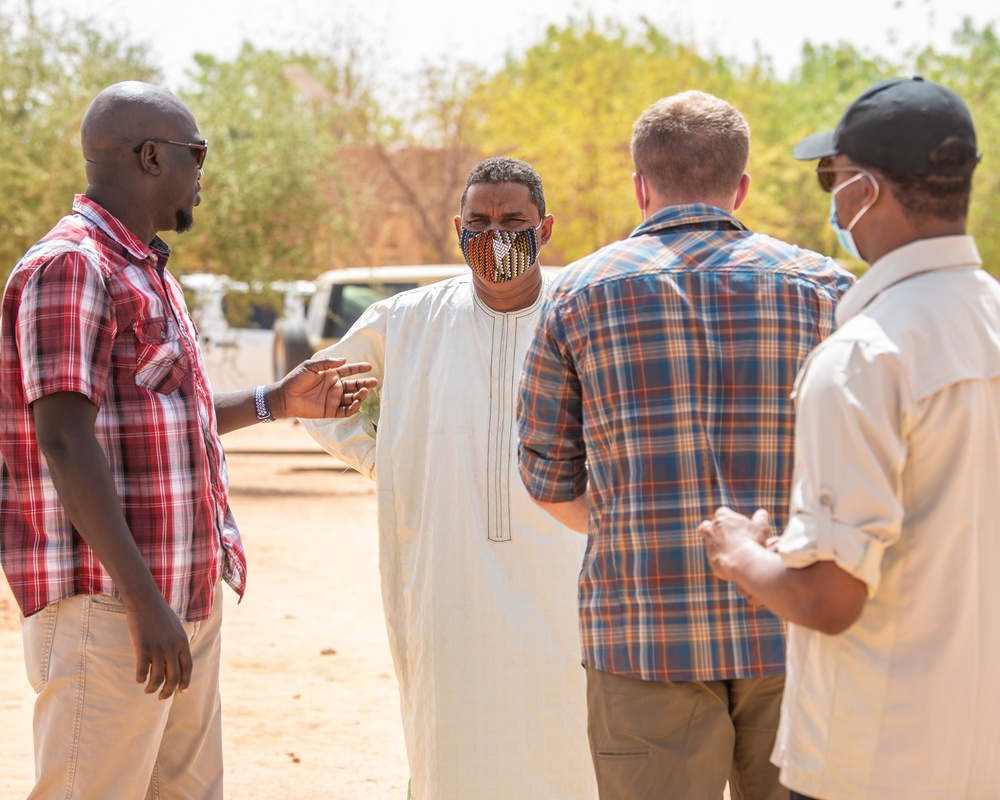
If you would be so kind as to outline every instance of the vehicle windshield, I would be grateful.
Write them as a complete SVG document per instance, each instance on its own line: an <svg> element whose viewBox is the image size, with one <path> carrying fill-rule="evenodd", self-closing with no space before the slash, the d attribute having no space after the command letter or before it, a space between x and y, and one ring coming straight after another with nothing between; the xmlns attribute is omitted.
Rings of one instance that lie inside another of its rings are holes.
<svg viewBox="0 0 1000 800"><path fill-rule="evenodd" d="M346 284L335 287L331 294L330 307L324 327L323 336L329 338L338 338L343 336L369 306L378 301L392 296L400 292L415 288L417 283L385 283L381 284Z"/></svg>

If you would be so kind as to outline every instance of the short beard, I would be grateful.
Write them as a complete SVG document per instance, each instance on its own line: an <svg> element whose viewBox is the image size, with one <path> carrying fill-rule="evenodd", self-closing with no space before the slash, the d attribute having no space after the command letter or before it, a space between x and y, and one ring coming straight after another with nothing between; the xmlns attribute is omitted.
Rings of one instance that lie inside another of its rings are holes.
<svg viewBox="0 0 1000 800"><path fill-rule="evenodd" d="M186 232L192 228L194 222L194 218L192 213L179 210L175 214L175 225L174 232L178 233L182 233Z"/></svg>

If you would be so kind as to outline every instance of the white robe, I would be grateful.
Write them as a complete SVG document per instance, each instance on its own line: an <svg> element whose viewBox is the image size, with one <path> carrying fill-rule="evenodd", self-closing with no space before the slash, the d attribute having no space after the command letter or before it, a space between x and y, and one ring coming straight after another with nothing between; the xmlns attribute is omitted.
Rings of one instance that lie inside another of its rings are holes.
<svg viewBox="0 0 1000 800"><path fill-rule="evenodd" d="M597 797L587 737L585 673L581 665L577 617L577 585L586 539L555 521L531 502L517 474L515 411L518 383L542 299L515 313L495 313L477 298L467 276L406 292L372 306L329 354L372 363L380 387L358 415L345 420L302 421L313 437L328 451L377 481L383 602L391 650L400 687L403 722L414 800L531 800L577 800Z"/></svg>

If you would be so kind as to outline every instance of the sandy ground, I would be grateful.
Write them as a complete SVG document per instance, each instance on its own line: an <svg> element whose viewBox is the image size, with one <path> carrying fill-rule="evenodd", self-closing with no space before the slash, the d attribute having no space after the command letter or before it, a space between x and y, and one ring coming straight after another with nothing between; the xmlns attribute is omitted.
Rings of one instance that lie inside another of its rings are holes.
<svg viewBox="0 0 1000 800"><path fill-rule="evenodd" d="M222 684L228 799L271 800L275 798L359 800L405 799L408 773L398 709L397 686L386 641L378 579L374 484L321 452L299 426L281 422L228 434L224 439L229 455L233 507L245 541L249 563L248 591L242 604L227 590L225 610ZM31 706L33 694L24 675L18 612L5 581L0 584L0 798L24 797L32 784Z"/></svg>

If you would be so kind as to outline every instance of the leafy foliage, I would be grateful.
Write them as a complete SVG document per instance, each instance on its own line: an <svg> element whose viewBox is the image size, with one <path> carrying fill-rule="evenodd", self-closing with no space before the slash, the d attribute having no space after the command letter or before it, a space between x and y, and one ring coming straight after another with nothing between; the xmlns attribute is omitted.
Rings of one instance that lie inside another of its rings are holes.
<svg viewBox="0 0 1000 800"><path fill-rule="evenodd" d="M542 253L546 264L566 263L628 234L640 220L633 192L629 144L633 122L656 99L693 87L724 97L744 113L752 128L750 196L738 216L753 229L841 257L827 223L830 199L817 190L810 166L791 159L791 148L801 137L834 125L847 104L876 79L915 71L954 88L972 108L984 156L976 177L970 225L989 269L1000 272L1000 232L991 223L1000 211L1000 169L993 160L1000 147L1000 41L991 25L979 30L968 21L955 34L953 51L911 53L908 66L860 52L848 44L803 47L800 63L788 78L778 78L764 54L747 64L702 51L646 22L635 27L585 18L549 27L535 44L508 54L504 67L490 75L461 64L428 67L410 78L408 102L392 102L390 114L373 100L372 55L330 43L297 54L256 49L247 43L232 61L198 54L182 94L210 142L202 204L192 233L171 237L176 272L212 271L251 281L309 277L337 265L457 260L452 221L469 167L484 156L511 155L533 163L545 180L548 206L557 219L553 242ZM71 196L85 187L77 130L87 105L101 88L122 79L160 80L142 49L90 22L37 16L30 0L0 0L0 183L8 203L0 221L0 256L4 271L68 209Z"/></svg>
<svg viewBox="0 0 1000 800"><path fill-rule="evenodd" d="M179 271L208 271L241 279L312 278L335 262L338 244L351 241L351 194L339 181L334 165L339 148L367 139L367 121L372 114L367 90L357 85L351 72L323 57L310 54L281 54L244 45L236 59L228 63L206 55L197 55L193 87L180 95L194 112L210 145L203 183L204 205L199 209L196 227L184 237L173 239Z"/></svg>
<svg viewBox="0 0 1000 800"><path fill-rule="evenodd" d="M967 19L953 38L959 49L956 55L943 55L928 51L918 57L918 70L928 78L942 83L953 89L965 100L971 111L976 127L978 148L983 155L975 173L968 229L976 238L978 248L986 266L993 274L1000 275L1000 234L995 223L1000 213L1000 99L1000 40L992 24L978 31Z"/></svg>
<svg viewBox="0 0 1000 800"><path fill-rule="evenodd" d="M510 56L504 69L485 83L474 98L476 140L485 154L518 157L532 164L545 180L547 205L557 220L552 242L545 252L545 260L566 261L575 259L629 233L640 220L631 183L630 135L635 118L652 102L666 94L696 87L711 91L724 82L730 66L723 60L707 61L690 47L672 42L650 24L638 35L614 23L598 24L589 19L558 28L550 25L543 40L519 56Z"/></svg>
<svg viewBox="0 0 1000 800"><path fill-rule="evenodd" d="M33 14L31 6L13 6L0 0L0 153L0 187L6 200L4 212L0 217L0 277L5 277L25 251L69 211L73 194L85 190L86 184L79 142L79 125L91 99L105 86L124 79L158 80L157 68L146 61L142 50L85 22L54 19Z"/></svg>
<svg viewBox="0 0 1000 800"><path fill-rule="evenodd" d="M837 250L836 238L829 226L830 197L819 190L813 172L814 164L794 161L791 154L793 146L804 137L820 131L833 129L847 106L872 83L898 73L891 64L881 59L865 57L850 45L817 46L803 45L801 63L786 82L778 80L771 74L752 79L748 76L736 82L733 95L725 96L750 120L753 137L749 169L752 179L750 198L738 216L751 228L816 251L833 255L842 261L846 267L859 271L865 266Z"/></svg>

